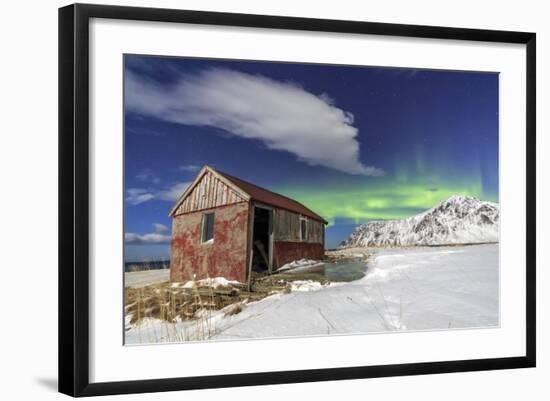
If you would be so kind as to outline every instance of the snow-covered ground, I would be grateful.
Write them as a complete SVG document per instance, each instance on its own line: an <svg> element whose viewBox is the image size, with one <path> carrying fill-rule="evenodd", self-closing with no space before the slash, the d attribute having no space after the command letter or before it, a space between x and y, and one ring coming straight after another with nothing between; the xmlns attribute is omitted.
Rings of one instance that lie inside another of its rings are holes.
<svg viewBox="0 0 550 401"><path fill-rule="evenodd" d="M345 283L334 283L327 286L303 283L302 291L297 288L289 294L275 294L257 302L245 305L240 313L229 315L224 310L210 313L198 322L182 322L174 324L149 320L137 327L130 328L126 333L126 343L212 339L235 339L376 332L402 330L424 330L497 326L499 322L499 259L498 244L472 246L400 249L396 248L375 250L376 254L370 259L365 277L356 281Z"/></svg>
<svg viewBox="0 0 550 401"><path fill-rule="evenodd" d="M148 285L160 283L165 282L169 280L169 269L155 269L151 270L147 270L134 272L125 272L124 281L125 287L132 287L136 288L143 287Z"/></svg>

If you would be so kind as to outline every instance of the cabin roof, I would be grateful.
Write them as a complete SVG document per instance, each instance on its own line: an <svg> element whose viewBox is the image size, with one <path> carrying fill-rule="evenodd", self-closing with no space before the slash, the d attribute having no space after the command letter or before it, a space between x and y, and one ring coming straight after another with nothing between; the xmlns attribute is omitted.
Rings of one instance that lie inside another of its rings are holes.
<svg viewBox="0 0 550 401"><path fill-rule="evenodd" d="M220 171L215 170L221 175L248 194L252 200L268 205L294 212L307 216L327 224L329 223L320 216L299 202L287 197L258 186Z"/></svg>
<svg viewBox="0 0 550 401"><path fill-rule="evenodd" d="M207 166L205 166L198 175L197 178L191 186L180 198L172 209L170 213L172 217L178 207L182 203L192 186L194 186L207 171L210 171L216 175L230 182L234 186L241 190L246 196L250 200L270 206L283 209L303 215L319 221L328 224L326 220L299 202L287 197L225 173Z"/></svg>

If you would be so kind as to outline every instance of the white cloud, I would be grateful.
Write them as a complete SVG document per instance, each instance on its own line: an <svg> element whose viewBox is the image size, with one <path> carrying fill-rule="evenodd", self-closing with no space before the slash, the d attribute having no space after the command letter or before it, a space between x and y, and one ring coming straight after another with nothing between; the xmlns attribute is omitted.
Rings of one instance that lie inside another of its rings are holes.
<svg viewBox="0 0 550 401"><path fill-rule="evenodd" d="M131 244L163 244L170 243L171 239L171 236L166 234L169 232L169 228L166 225L158 223L153 223L154 231L155 232L143 234L131 233L125 233L125 242Z"/></svg>
<svg viewBox="0 0 550 401"><path fill-rule="evenodd" d="M169 228L166 225L158 223L153 223L153 226L155 230L155 233L161 234L165 234L169 232Z"/></svg>
<svg viewBox="0 0 550 401"><path fill-rule="evenodd" d="M191 183L192 182L177 182L171 186L163 189L156 189L134 188L127 189L126 203L127 202L132 205L137 205L154 199L173 202L179 198Z"/></svg>
<svg viewBox="0 0 550 401"><path fill-rule="evenodd" d="M127 189L127 194L126 201L132 205L137 205L148 201L153 199L155 195L151 193L144 189L136 188L129 188L131 189Z"/></svg>
<svg viewBox="0 0 550 401"><path fill-rule="evenodd" d="M180 171L191 172L195 172L199 171L201 167L197 165L181 165L183 166L179 166L178 168Z"/></svg>
<svg viewBox="0 0 550 401"><path fill-rule="evenodd" d="M134 233L125 233L125 242L131 244L165 244L170 243L171 239L170 235L165 235L157 233L138 234Z"/></svg>
<svg viewBox="0 0 550 401"><path fill-rule="evenodd" d="M292 83L276 81L259 75L254 75L223 69L209 69L197 75L183 75L177 83L168 87L146 80L127 70L125 83L127 108L131 112L152 116L170 122L188 125L218 127L240 137L261 140L268 148L293 153L299 160L311 165L317 165L352 174L371 175L382 175L383 171L377 168L364 165L359 159L358 129L353 126L353 115L335 106L333 101L327 94L315 95Z"/></svg>

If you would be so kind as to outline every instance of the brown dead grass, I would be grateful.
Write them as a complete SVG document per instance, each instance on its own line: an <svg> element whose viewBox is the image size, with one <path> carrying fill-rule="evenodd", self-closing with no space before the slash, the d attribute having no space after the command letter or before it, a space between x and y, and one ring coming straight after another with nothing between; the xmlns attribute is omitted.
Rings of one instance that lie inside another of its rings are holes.
<svg viewBox="0 0 550 401"><path fill-rule="evenodd" d="M130 317L130 325L138 324L143 318L155 318L170 322L175 322L179 320L194 320L199 319L204 311L220 310L231 305L262 299L269 294L265 292L247 292L244 285L225 286L216 288L207 287L184 288L180 285L167 282L138 288L125 288L125 314Z"/></svg>

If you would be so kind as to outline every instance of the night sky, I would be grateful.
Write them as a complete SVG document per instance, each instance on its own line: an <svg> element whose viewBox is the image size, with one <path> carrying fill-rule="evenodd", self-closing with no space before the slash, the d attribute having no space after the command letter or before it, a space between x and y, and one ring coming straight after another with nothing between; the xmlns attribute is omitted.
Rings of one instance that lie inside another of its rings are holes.
<svg viewBox="0 0 550 401"><path fill-rule="evenodd" d="M326 248L333 248L348 235L356 225L370 220L406 218L425 210L454 194L472 195L485 200L498 201L498 74L389 68L136 56L126 55L125 61L125 228L127 261L168 259L171 222L167 214L174 202L204 164L296 199L329 221L326 236Z"/></svg>

